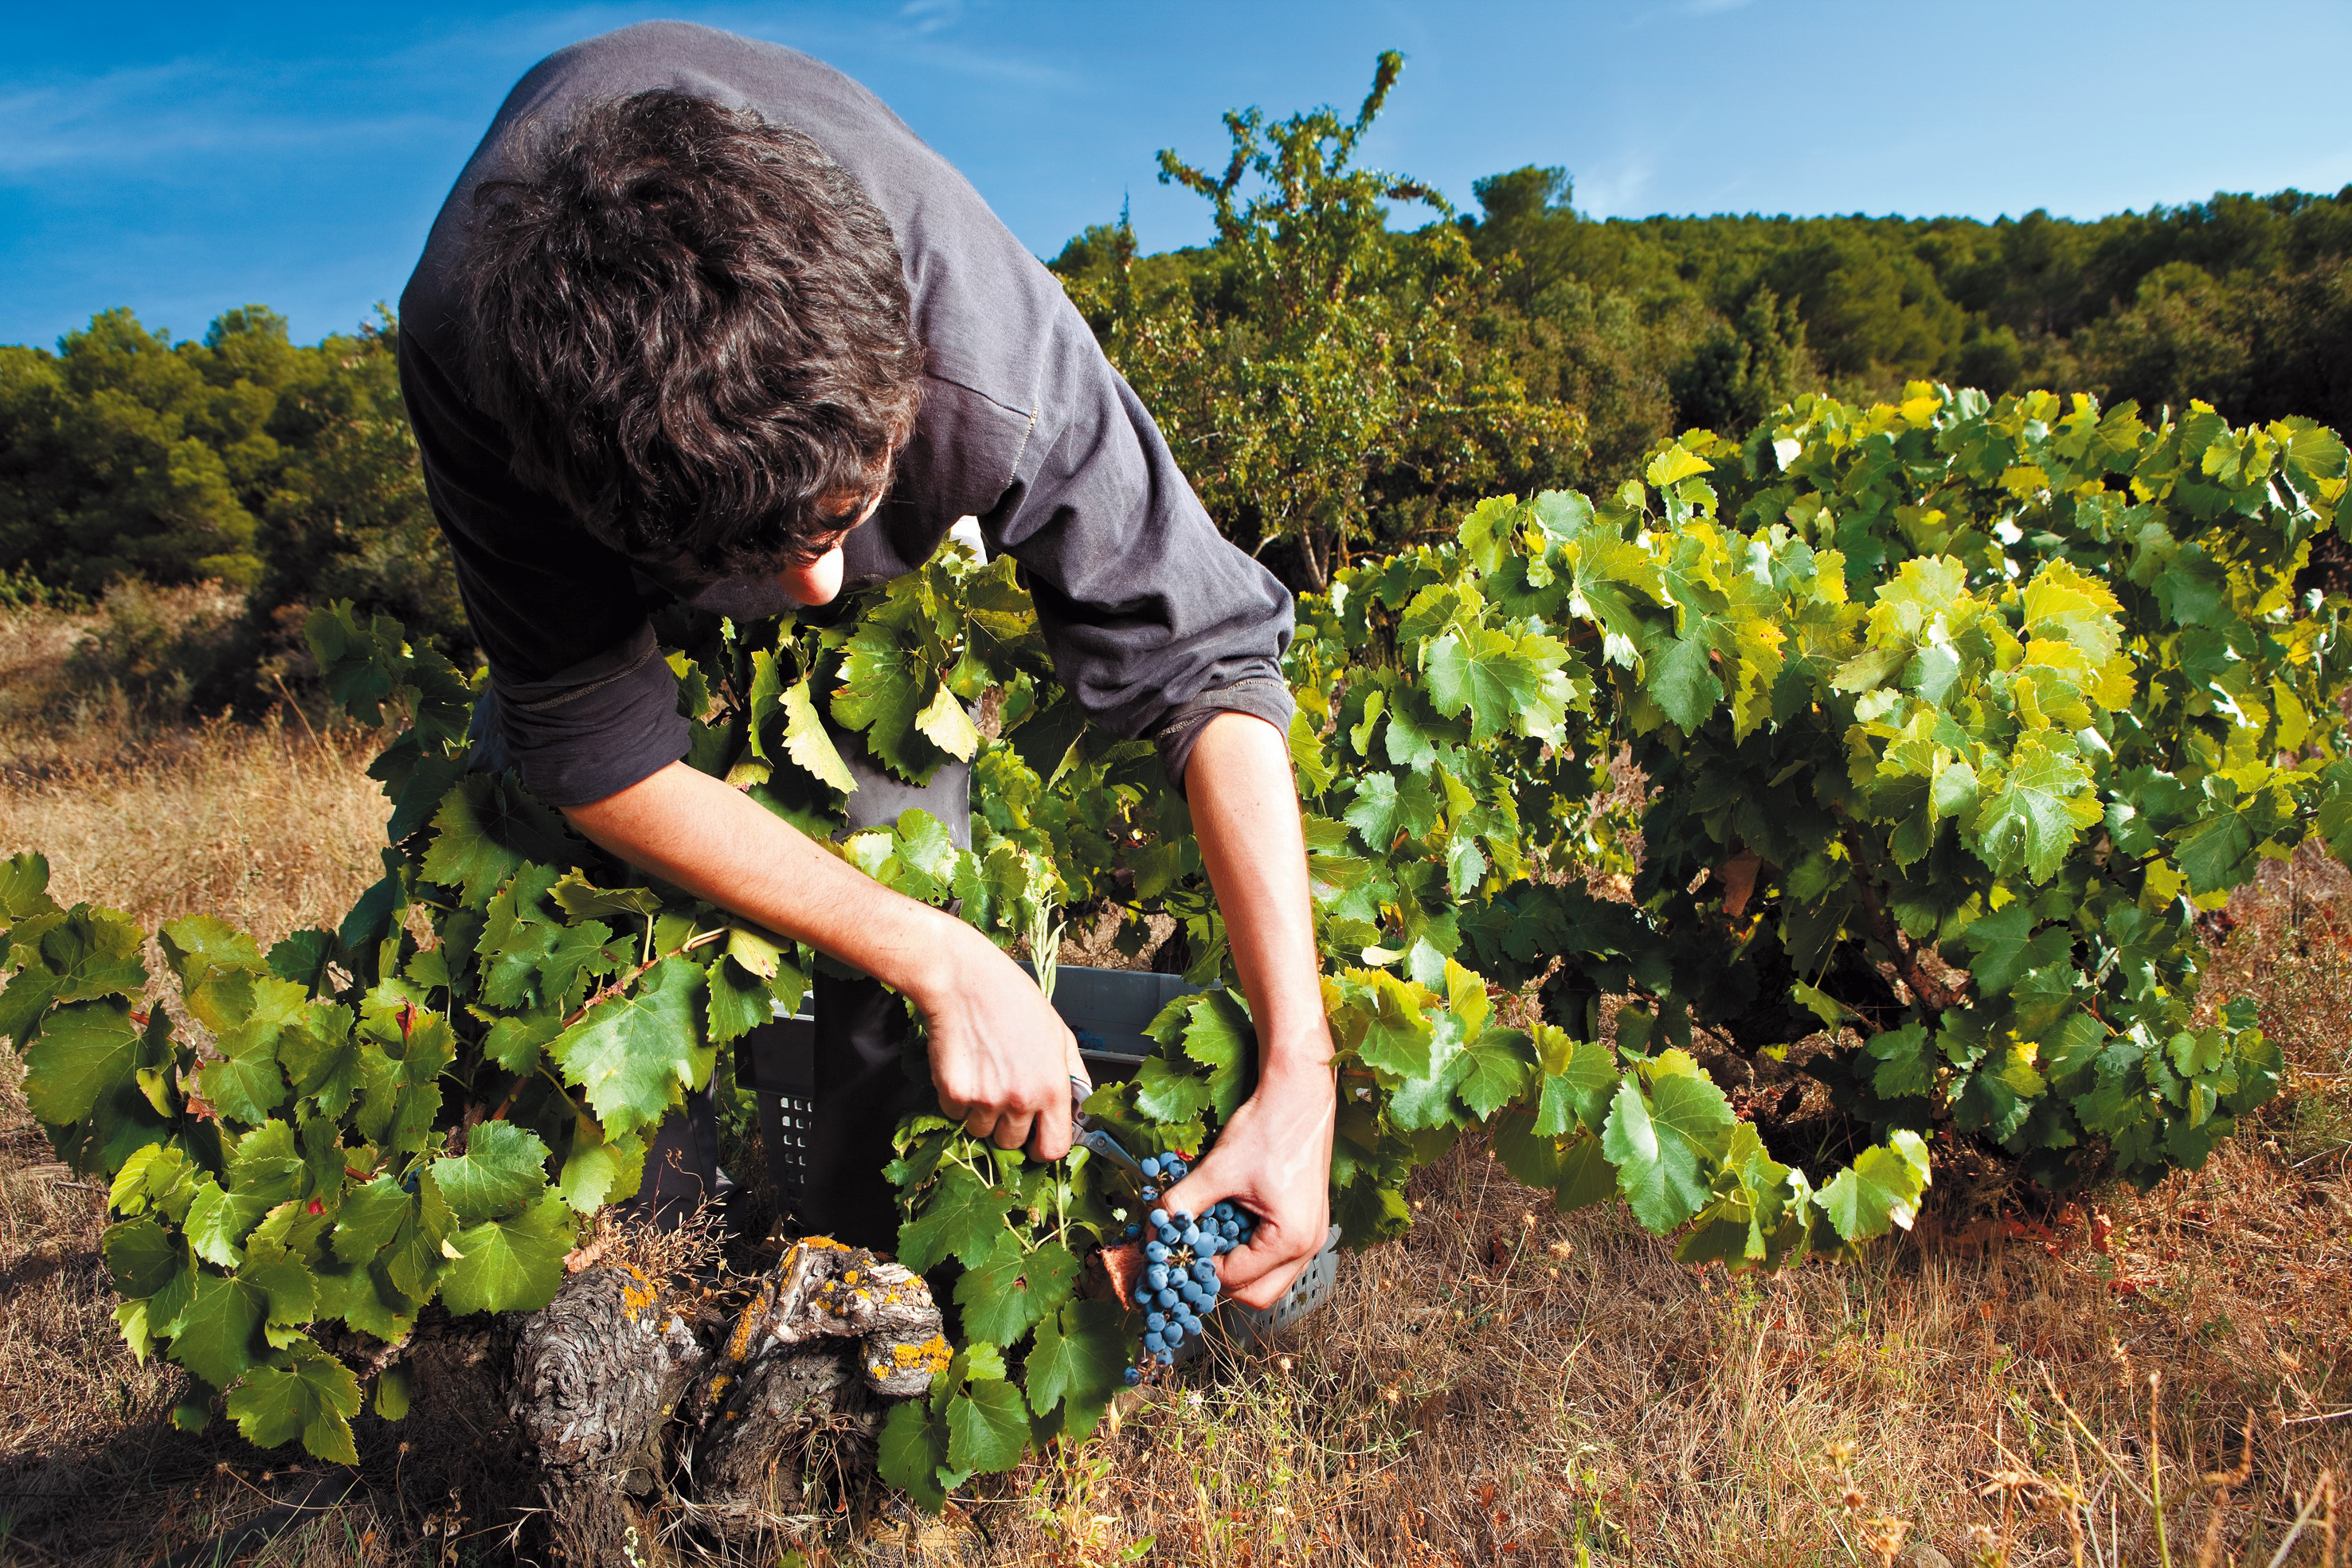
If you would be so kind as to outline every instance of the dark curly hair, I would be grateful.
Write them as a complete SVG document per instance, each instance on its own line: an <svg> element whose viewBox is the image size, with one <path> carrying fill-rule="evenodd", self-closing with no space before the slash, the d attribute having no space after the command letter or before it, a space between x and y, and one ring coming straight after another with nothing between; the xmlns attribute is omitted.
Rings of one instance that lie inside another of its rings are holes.
<svg viewBox="0 0 2352 1568"><path fill-rule="evenodd" d="M857 512L839 505L881 488L915 419L922 362L898 246L888 223L850 175L802 132L694 96L659 89L584 107L540 141L523 174L481 184L462 278L475 397L510 434L516 476L567 505L593 531L635 557L687 559L713 573L744 574L815 559Z"/></svg>

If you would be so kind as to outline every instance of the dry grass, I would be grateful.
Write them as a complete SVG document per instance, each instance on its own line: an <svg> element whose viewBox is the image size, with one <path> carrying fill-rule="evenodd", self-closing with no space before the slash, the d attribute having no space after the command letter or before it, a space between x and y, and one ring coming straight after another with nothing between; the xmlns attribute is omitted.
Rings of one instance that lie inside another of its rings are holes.
<svg viewBox="0 0 2352 1568"><path fill-rule="evenodd" d="M213 912L269 942L297 926L337 916L382 870L377 858L387 807L377 785L362 772L378 742L358 729L319 729L299 714L275 714L259 725L158 719L157 694L126 685L89 653L114 628L103 618L33 609L0 614L0 856L37 848L48 856L56 896L113 906L149 925L197 909ZM197 587L142 605L167 633L226 615L216 591Z"/></svg>
<svg viewBox="0 0 2352 1568"><path fill-rule="evenodd" d="M1924 1541L1955 1562L2071 1563L2270 1563L2322 1482L2352 1480L2352 968L2333 874L2303 862L2241 902L2215 988L2253 993L2294 1066L2289 1093L2209 1166L2142 1195L2111 1190L2058 1213L1952 1232L1935 1224L1852 1267L1743 1281L1684 1270L1615 1208L1556 1216L1474 1145L1420 1176L1410 1239L1348 1260L1337 1304L1276 1356L1212 1361L1130 1402L1104 1435L960 1497L947 1526L895 1545L887 1524L813 1521L806 1560L996 1563L1868 1563ZM509 1525L450 1493L452 1464L425 1430L363 1420L357 1478L252 1452L220 1427L191 1437L167 1427L178 1375L132 1364L108 1319L113 1302L97 1256L103 1197L55 1165L11 1086L0 1089L0 1562L467 1564L508 1560ZM107 755L100 710L86 731L15 742L0 802L0 849L46 848L64 896L101 896L148 919L211 907L268 935L336 915L371 877L381 810L357 740L279 727L158 730ZM2318 1565L2325 1544L2315 1509L2284 1561ZM0 668L33 636L0 625ZM2227 1490L2204 1479L2237 1466L2249 1430L2252 1460ZM2160 1552L2150 1479L2167 1500Z"/></svg>

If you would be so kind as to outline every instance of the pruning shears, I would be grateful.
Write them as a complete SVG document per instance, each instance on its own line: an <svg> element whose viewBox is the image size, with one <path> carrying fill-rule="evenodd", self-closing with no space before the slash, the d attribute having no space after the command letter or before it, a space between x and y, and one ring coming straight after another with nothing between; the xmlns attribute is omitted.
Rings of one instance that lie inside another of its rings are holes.
<svg viewBox="0 0 2352 1568"><path fill-rule="evenodd" d="M1129 1153L1083 1106L1093 1092L1093 1085L1082 1076L1071 1074L1073 1143L1121 1168L1139 1187L1148 1181L1139 1160Z"/></svg>

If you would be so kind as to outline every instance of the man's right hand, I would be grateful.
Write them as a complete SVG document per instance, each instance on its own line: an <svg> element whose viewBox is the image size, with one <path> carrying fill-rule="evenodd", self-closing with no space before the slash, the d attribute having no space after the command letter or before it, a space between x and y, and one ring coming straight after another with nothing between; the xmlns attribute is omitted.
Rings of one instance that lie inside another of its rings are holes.
<svg viewBox="0 0 2352 1568"><path fill-rule="evenodd" d="M953 921L943 933L940 960L908 991L925 1019L933 1081L943 1114L962 1122L971 1134L1007 1149L1026 1147L1033 1158L1052 1161L1066 1155L1072 1143L1071 1078L1086 1076L1075 1037L1030 976L973 928Z"/></svg>

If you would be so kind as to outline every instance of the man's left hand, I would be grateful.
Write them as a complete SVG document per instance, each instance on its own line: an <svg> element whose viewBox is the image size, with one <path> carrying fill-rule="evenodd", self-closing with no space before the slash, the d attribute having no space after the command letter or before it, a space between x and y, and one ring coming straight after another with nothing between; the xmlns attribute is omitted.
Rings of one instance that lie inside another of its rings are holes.
<svg viewBox="0 0 2352 1568"><path fill-rule="evenodd" d="M1337 1092L1328 1068L1309 1066L1277 1079L1262 1080L1256 1091L1225 1125L1214 1145L1190 1175L1159 1200L1171 1214L1180 1210L1197 1217L1228 1197L1258 1218L1251 1242L1218 1259L1224 1291L1248 1307L1265 1309L1277 1301L1324 1244L1328 1224L1328 1187ZM1328 1041L1319 1054L1328 1060Z"/></svg>

